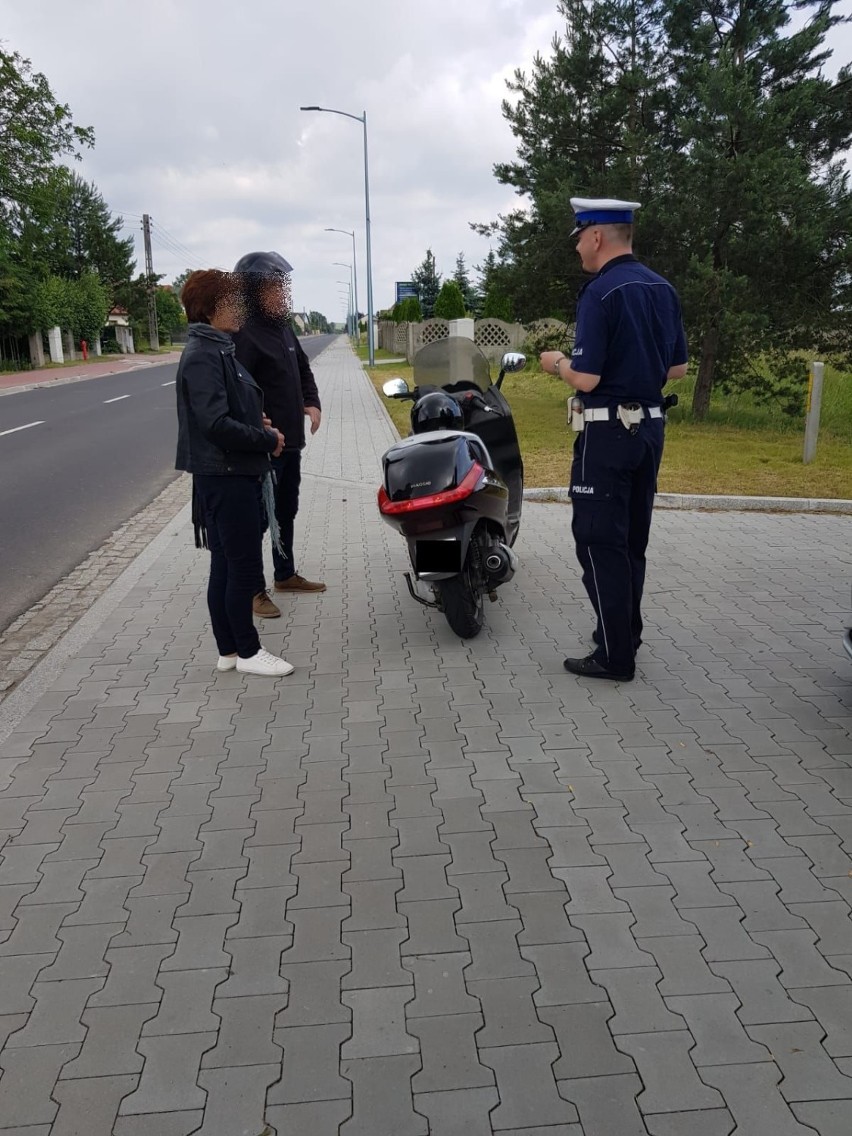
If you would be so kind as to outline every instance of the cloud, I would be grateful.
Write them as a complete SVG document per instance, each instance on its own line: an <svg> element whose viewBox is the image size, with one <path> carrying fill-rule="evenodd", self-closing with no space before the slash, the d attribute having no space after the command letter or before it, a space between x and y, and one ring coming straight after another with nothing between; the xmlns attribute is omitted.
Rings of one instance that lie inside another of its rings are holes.
<svg viewBox="0 0 852 1136"><path fill-rule="evenodd" d="M443 275L451 275L459 251L471 266L485 258L489 242L471 231L470 221L488 221L518 205L520 199L493 177L493 163L514 158L515 142L500 110L507 78L548 48L562 24L555 0L436 0L426 5L377 0L361 6L341 0L288 4L272 0L148 0L144 6L121 0L0 0L0 25L6 45L30 57L80 123L95 126L97 148L85 157L82 172L95 181L113 210L124 214L141 254L140 219L144 211L154 218L154 267L172 277L190 265L230 266L248 249L277 248L294 263L294 302L341 319L337 262L351 259L351 239L324 228L356 229L361 309L366 309L363 135L360 123L332 114L300 113L299 105L318 104L368 116L374 307L392 304L394 280L407 279L431 246ZM852 36L845 27L834 31L835 65L852 58ZM852 0L838 6L852 13Z"/></svg>
<svg viewBox="0 0 852 1136"><path fill-rule="evenodd" d="M154 217L154 267L173 276L191 263L231 265L247 248L281 248L295 265L295 302L341 317L335 260L351 260L351 246L346 236L322 231L328 226L356 230L362 308L366 307L362 125L336 115L299 113L299 105L317 103L368 116L374 295L377 309L393 302L393 281L407 278L431 246L445 275L451 274L458 251L473 265L487 255L488 243L470 230L469 221L490 220L515 202L513 194L493 179L493 163L513 156L513 139L500 111L506 77L546 46L560 22L554 0L467 0L464 6L444 0L417 6L384 0L355 8L346 0L286 5L277 0L249 0L243 7L221 0L151 0L142 8L125 0L32 0L26 5L0 0L0 17L7 45L30 57L80 123L95 126L97 148L85 157L82 172L94 181L137 238L143 211Z"/></svg>

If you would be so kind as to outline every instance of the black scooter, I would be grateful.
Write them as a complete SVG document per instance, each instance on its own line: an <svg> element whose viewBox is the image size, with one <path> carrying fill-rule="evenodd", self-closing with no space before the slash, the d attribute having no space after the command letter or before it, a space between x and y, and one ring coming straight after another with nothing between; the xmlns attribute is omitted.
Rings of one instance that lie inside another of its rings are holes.
<svg viewBox="0 0 852 1136"><path fill-rule="evenodd" d="M443 611L452 630L462 638L472 638L480 632L484 618L484 595L495 601L497 586L513 578L518 558L512 550L520 524L523 489L523 466L510 407L500 390L505 374L522 370L527 360L519 353L504 354L498 379L492 385L488 359L471 340L454 336L426 346L414 358L414 390L398 377L383 384L386 397L412 400L411 436L392 446L383 456L383 484L377 496L381 517L406 537L413 573L404 574L411 596L420 603ZM428 585L432 598L419 594L414 581Z"/></svg>

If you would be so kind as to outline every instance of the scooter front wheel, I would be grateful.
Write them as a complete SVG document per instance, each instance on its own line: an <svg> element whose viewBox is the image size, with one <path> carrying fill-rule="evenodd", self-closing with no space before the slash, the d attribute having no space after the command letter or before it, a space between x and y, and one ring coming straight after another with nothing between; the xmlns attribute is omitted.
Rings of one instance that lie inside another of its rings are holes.
<svg viewBox="0 0 852 1136"><path fill-rule="evenodd" d="M484 597L482 591L472 582L469 564L466 564L464 569L459 575L437 582L443 611L450 627L460 638L473 638L481 631L484 620Z"/></svg>

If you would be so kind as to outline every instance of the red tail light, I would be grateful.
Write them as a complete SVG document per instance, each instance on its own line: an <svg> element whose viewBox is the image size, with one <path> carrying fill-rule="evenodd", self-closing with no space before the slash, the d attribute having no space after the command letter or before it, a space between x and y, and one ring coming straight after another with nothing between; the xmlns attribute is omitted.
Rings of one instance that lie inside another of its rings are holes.
<svg viewBox="0 0 852 1136"><path fill-rule="evenodd" d="M441 506L456 504L472 495L485 471L479 463L475 462L460 484L455 488L424 496L397 501L391 501L383 486L378 491L378 508L383 515L399 515Z"/></svg>

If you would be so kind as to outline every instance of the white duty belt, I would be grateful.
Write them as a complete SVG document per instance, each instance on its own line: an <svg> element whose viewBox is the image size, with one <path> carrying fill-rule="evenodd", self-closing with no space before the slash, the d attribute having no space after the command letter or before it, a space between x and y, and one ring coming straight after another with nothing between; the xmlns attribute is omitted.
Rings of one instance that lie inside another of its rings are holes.
<svg viewBox="0 0 852 1136"><path fill-rule="evenodd" d="M613 418L617 418L617 410L604 407L602 408L592 408L584 409L583 414L585 422L602 421L607 421ZM663 418L663 412L661 407L656 406L647 408L640 408L640 418L647 417L659 419Z"/></svg>

